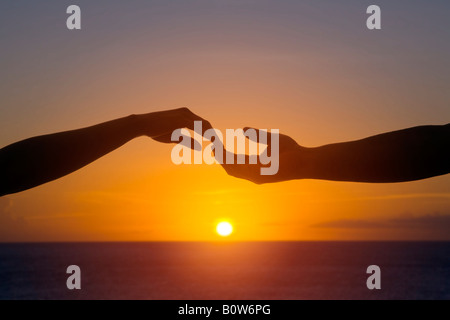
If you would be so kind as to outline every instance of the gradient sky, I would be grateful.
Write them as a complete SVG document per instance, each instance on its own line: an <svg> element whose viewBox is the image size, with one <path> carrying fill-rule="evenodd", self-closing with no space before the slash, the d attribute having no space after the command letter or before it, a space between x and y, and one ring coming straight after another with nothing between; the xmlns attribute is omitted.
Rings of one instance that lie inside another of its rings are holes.
<svg viewBox="0 0 450 320"><path fill-rule="evenodd" d="M278 128L306 147L360 138L379 133L424 124L444 124L450 122L450 1L302 1L298 0L120 1L15 1L0 1L0 147L31 136L83 127L131 114L187 106L222 130L243 127ZM140 138L70 176L25 192L0 198L0 241L68 241L219 240L214 230L216 222L226 219L233 223L235 230L231 240L450 240L450 175L422 181L397 184L362 184L303 180L261 186L228 177L219 166L195 165L175 166L170 159L171 146ZM378 3L382 11L382 31L369 31L365 26L367 6ZM82 13L82 31L66 30L66 8L72 4L80 5Z"/></svg>

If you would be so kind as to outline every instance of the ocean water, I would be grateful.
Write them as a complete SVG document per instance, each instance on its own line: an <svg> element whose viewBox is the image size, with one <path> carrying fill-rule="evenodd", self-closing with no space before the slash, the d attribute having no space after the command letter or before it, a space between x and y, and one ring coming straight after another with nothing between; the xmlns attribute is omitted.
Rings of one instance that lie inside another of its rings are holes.
<svg viewBox="0 0 450 320"><path fill-rule="evenodd" d="M184 242L162 243L151 242L147 243L59 243L37 244L0 244L0 299L224 299L450 299L450 242L254 242L218 243ZM67 277L66 270L69 265L78 265L81 269L81 290L68 290L66 286ZM378 265L381 269L381 290L369 290L366 286L367 277L366 270L369 265Z"/></svg>

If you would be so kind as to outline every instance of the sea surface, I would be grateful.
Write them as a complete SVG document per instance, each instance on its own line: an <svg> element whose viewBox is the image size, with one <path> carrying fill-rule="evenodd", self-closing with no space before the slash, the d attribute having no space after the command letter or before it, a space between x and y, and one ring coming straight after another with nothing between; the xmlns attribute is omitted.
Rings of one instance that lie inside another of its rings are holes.
<svg viewBox="0 0 450 320"><path fill-rule="evenodd" d="M150 242L146 243L58 243L36 244L0 244L0 299L224 299L436 299L450 299L450 242L242 242L224 243L182 242ZM81 290L67 290L66 281L69 276L66 272L68 265L78 265L81 269ZM381 290L369 290L366 285L367 269L371 265L378 265L381 270Z"/></svg>

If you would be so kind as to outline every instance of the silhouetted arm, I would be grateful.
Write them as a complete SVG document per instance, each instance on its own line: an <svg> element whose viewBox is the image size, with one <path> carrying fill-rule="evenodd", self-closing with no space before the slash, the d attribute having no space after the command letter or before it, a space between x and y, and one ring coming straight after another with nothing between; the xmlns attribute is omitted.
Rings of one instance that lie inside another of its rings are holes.
<svg viewBox="0 0 450 320"><path fill-rule="evenodd" d="M224 168L230 175L260 184L296 179L318 179L338 181L366 182L379 183L412 181L450 173L450 124L438 126L421 126L382 134L355 141L346 142L326 145L314 148L308 148L300 146L290 137L282 134L279 135L279 171L274 175L260 175L261 164L248 164L248 156L245 165L239 164L223 164Z"/></svg>
<svg viewBox="0 0 450 320"><path fill-rule="evenodd" d="M450 125L442 126L422 126L386 133L355 141L327 145L306 151L309 164L306 171L299 170L299 174L305 178L321 179L343 181L370 182L402 182L423 179L450 173Z"/></svg>
<svg viewBox="0 0 450 320"><path fill-rule="evenodd" d="M133 115L81 129L35 137L12 144L0 150L0 196L22 191L59 178L71 173L83 167L123 145L134 138L145 135L163 143L171 143L171 135L173 130L186 127L193 130L194 120L204 120L185 108L139 115ZM206 121L203 126L206 130L212 126Z"/></svg>

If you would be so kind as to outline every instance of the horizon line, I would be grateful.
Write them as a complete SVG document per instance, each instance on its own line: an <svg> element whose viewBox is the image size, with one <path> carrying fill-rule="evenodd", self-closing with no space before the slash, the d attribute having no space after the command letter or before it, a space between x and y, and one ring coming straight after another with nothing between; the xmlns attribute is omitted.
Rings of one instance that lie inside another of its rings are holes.
<svg viewBox="0 0 450 320"><path fill-rule="evenodd" d="M0 245L17 244L104 244L137 243L194 243L225 244L248 243L301 243L299 242L308 243L383 243L421 243L425 242L432 243L445 243L450 242L450 240L245 240L241 241L233 240L228 241L220 240L213 241L201 240L169 240L157 241L153 240L145 241L135 241L131 240L129 241L33 241L24 241L0 242Z"/></svg>

